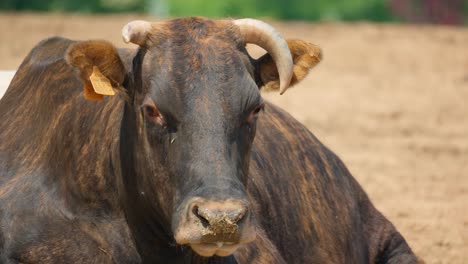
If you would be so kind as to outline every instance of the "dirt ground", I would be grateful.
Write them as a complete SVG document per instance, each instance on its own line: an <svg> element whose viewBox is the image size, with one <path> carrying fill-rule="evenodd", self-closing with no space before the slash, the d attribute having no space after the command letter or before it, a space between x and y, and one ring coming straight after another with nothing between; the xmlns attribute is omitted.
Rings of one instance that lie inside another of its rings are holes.
<svg viewBox="0 0 468 264"><path fill-rule="evenodd" d="M304 82L282 96L265 93L265 97L286 109L306 126L342 158L376 205L397 227L406 238L416 253L425 259L427 263L468 263L468 28L431 26L370 24L366 23L340 24L281 23L271 22L288 38L302 38L317 44L323 48L324 60ZM7 14L0 14L0 70L15 69L33 45L42 39L55 34L77 39L106 39L120 46L125 46L119 33L126 22L142 17L135 15L102 16Z"/></svg>

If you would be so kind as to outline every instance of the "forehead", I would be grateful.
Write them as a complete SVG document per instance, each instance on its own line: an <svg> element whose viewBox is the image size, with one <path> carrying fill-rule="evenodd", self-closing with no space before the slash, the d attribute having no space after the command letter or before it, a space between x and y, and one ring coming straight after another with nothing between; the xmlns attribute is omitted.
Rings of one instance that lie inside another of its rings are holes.
<svg viewBox="0 0 468 264"><path fill-rule="evenodd" d="M218 40L225 44L231 43L240 47L243 46L243 41L241 40L239 31L230 20L211 20L203 18L198 18L195 17L191 18L187 18L177 19L158 24L158 26L153 27L151 34L149 36L151 46L160 46L165 42L169 41L172 45L183 45L192 44L190 45L202 44L211 40Z"/></svg>
<svg viewBox="0 0 468 264"><path fill-rule="evenodd" d="M214 21L201 18L189 18L170 21L164 24L159 28L155 28L150 37L151 44L144 59L143 68L144 78L149 81L146 86L150 88L150 93L154 98L175 97L182 99L190 97L202 96L206 99L214 99L231 98L230 100L240 100L244 97L251 97L253 93L258 93L253 77L253 67L245 49L245 45L239 36L239 32L230 21Z"/></svg>
<svg viewBox="0 0 468 264"><path fill-rule="evenodd" d="M158 28L154 28L149 37L150 39L149 55L146 62L152 66L163 67L164 70L173 70L187 77L191 77L193 72L208 71L213 74L220 73L225 73L229 75L230 71L240 70L239 67L245 66L247 57L244 44L239 36L239 32L231 22L226 20L215 21L201 18L187 18L173 20L163 24Z"/></svg>

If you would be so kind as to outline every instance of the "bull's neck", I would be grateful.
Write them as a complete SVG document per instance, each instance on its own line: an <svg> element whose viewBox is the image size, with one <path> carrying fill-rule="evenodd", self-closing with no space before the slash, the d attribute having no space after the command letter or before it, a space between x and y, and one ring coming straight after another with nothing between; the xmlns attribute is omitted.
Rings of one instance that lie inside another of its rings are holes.
<svg viewBox="0 0 468 264"><path fill-rule="evenodd" d="M56 188L63 199L65 205L72 214L82 217L88 216L93 217L121 214L117 189L116 177L112 169L112 150L118 144L119 124L122 114L122 103L117 98L99 102L92 102L76 99L70 102L67 114L50 117L56 126L47 125L54 128L43 134L48 134L37 140L46 149L37 157L43 161L37 163L43 165L38 169L44 176L44 185ZM59 109L50 112L63 113Z"/></svg>

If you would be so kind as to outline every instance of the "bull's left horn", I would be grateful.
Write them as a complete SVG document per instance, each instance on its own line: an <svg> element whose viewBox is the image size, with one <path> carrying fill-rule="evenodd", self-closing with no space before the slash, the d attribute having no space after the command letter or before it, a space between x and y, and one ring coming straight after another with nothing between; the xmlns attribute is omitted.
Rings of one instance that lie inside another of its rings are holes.
<svg viewBox="0 0 468 264"><path fill-rule="evenodd" d="M289 86L293 73L293 60L287 43L281 36L279 32L270 25L262 21L253 19L240 19L234 20L234 24L238 26L245 42L255 44L266 50L274 60L277 67L280 81L280 94L283 94Z"/></svg>
<svg viewBox="0 0 468 264"><path fill-rule="evenodd" d="M146 44L147 36L151 29L152 25L150 22L140 20L137 20L130 22L122 28L122 34L123 40L126 44L130 42L138 45L143 46Z"/></svg>

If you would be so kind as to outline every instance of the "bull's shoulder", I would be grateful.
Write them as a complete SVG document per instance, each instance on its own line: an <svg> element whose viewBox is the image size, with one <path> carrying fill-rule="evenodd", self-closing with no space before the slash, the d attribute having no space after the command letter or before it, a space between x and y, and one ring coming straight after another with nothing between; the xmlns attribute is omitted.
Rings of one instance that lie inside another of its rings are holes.
<svg viewBox="0 0 468 264"><path fill-rule="evenodd" d="M345 227L355 225L356 214L359 210L359 201L362 191L339 157L331 151L324 145L302 124L280 108L267 103L264 114L260 115L257 126L257 133L252 149L248 188L249 194L259 203L254 203L259 220L263 228L270 234L272 239L285 259L294 259L300 256L299 262L308 263L318 259L327 259L335 263L344 263L343 258L355 259L349 263L361 263L365 258L363 251L355 250L348 246L361 238L359 226L351 231ZM331 258L327 255L325 245L338 245L349 250ZM289 232L287 236L273 231L278 225L288 226ZM289 247L293 242L297 245L293 250ZM339 240L340 237L347 237L347 240ZM307 254L302 250L308 248ZM313 238L304 240L303 237Z"/></svg>
<svg viewBox="0 0 468 264"><path fill-rule="evenodd" d="M271 173L278 175L278 180L286 182L293 183L309 188L311 182L315 182L315 187L328 189L334 186L351 197L355 197L359 200L363 200L367 199L366 195L349 171L339 156L325 145L304 125L278 106L268 103L264 114L259 119L256 136L252 152L254 163L269 169ZM356 204L352 205L348 203L351 206L359 206ZM265 172L257 172L261 174Z"/></svg>

